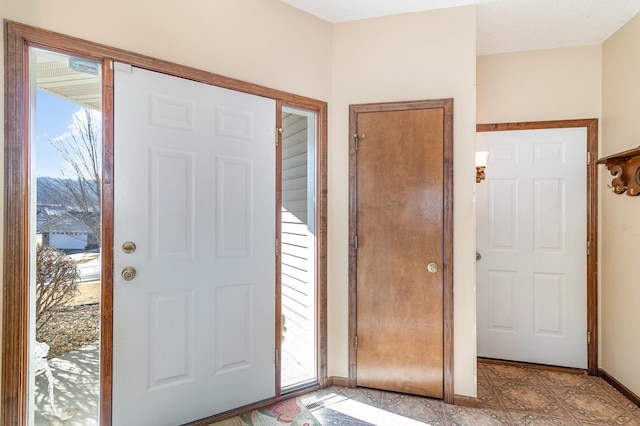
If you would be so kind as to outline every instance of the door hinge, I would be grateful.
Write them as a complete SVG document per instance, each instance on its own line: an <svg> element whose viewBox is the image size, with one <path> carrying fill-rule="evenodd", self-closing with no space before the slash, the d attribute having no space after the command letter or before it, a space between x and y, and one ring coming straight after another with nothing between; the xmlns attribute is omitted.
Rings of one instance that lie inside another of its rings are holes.
<svg viewBox="0 0 640 426"><path fill-rule="evenodd" d="M591 342L591 332L589 331L587 331L587 343L590 344Z"/></svg>
<svg viewBox="0 0 640 426"><path fill-rule="evenodd" d="M588 257L590 254L590 241L587 241L586 244L586 253Z"/></svg>
<svg viewBox="0 0 640 426"><path fill-rule="evenodd" d="M275 365L278 366L279 364L279 357L278 348L275 348L274 353L274 357Z"/></svg>
<svg viewBox="0 0 640 426"><path fill-rule="evenodd" d="M587 152L587 165L589 166L591 162L591 153L589 152Z"/></svg>
<svg viewBox="0 0 640 426"><path fill-rule="evenodd" d="M356 351L358 348L358 336L356 336L358 335L354 336L354 347Z"/></svg>
<svg viewBox="0 0 640 426"><path fill-rule="evenodd" d="M354 238L354 249L358 249L358 237L357 234Z"/></svg>
<svg viewBox="0 0 640 426"><path fill-rule="evenodd" d="M276 257L279 256L279 238L276 238L275 241L275 255Z"/></svg>
<svg viewBox="0 0 640 426"><path fill-rule="evenodd" d="M354 134L355 150L357 151L359 148L359 139L361 139L365 137L365 135L363 134L356 134L358 133Z"/></svg>
<svg viewBox="0 0 640 426"><path fill-rule="evenodd" d="M280 136L283 132L283 130L282 128L278 128L276 129L275 142L275 146L278 147L279 143Z"/></svg>

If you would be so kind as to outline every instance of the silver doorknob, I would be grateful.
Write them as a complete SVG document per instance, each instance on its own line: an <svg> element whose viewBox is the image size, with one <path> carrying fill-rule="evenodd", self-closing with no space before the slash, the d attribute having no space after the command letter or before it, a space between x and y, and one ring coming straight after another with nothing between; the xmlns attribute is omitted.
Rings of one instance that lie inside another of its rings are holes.
<svg viewBox="0 0 640 426"><path fill-rule="evenodd" d="M432 273L436 273L438 271L438 267L436 263L432 262L427 265L427 270Z"/></svg>
<svg viewBox="0 0 640 426"><path fill-rule="evenodd" d="M130 281L134 279L136 275L136 269L132 267L125 267L121 272L121 274L122 278L126 281Z"/></svg>

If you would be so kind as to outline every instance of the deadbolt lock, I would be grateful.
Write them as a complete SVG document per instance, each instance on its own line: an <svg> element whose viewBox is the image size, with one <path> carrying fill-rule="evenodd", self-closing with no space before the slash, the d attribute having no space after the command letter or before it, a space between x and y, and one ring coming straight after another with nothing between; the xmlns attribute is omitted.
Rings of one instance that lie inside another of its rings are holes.
<svg viewBox="0 0 640 426"><path fill-rule="evenodd" d="M122 278L126 281L130 281L134 279L136 275L136 269L132 267L126 267L122 270L121 274Z"/></svg>
<svg viewBox="0 0 640 426"><path fill-rule="evenodd" d="M136 247L135 243L131 241L128 241L122 244L122 251L127 254L130 254L136 251Z"/></svg>

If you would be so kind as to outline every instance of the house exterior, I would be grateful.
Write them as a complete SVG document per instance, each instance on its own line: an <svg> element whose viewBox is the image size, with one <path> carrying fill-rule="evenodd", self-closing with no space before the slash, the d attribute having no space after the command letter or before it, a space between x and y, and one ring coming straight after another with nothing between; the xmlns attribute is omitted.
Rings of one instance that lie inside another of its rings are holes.
<svg viewBox="0 0 640 426"><path fill-rule="evenodd" d="M36 231L43 245L53 247L69 254L84 251L92 248L96 248L97 244L89 226L81 219L80 215L59 206L43 205L37 205L37 227Z"/></svg>
<svg viewBox="0 0 640 426"><path fill-rule="evenodd" d="M640 127L638 100L640 96L640 16L636 16L601 45L479 56L475 56L476 12L474 5L455 8L331 24L275 0L195 0L180 8L167 0L152 1L98 0L87 4L71 0L63 7L49 0L1 0L0 17L47 29L273 88L329 102L328 323L328 376L348 377L348 104L454 97L454 387L456 395L476 396L474 165L476 123L600 118L601 138L600 152L603 156L637 146ZM607 171L601 170L600 209L600 352L600 367L636 394L640 396L640 371L637 366L640 346L636 325L639 319L640 287L633 266L637 260L632 249L640 230L640 201L634 197L615 195L607 191ZM285 56L294 51L296 60L285 60Z"/></svg>

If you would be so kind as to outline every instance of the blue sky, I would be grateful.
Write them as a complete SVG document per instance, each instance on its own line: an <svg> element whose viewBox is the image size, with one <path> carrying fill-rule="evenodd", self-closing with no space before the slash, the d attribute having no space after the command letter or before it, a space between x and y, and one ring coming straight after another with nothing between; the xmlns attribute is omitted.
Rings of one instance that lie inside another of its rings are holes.
<svg viewBox="0 0 640 426"><path fill-rule="evenodd" d="M38 177L44 176L55 177L61 177L60 170L64 164L57 151L51 144L50 141L64 134L73 122L73 114L82 108L81 105L37 89L36 97L35 135L36 175Z"/></svg>

